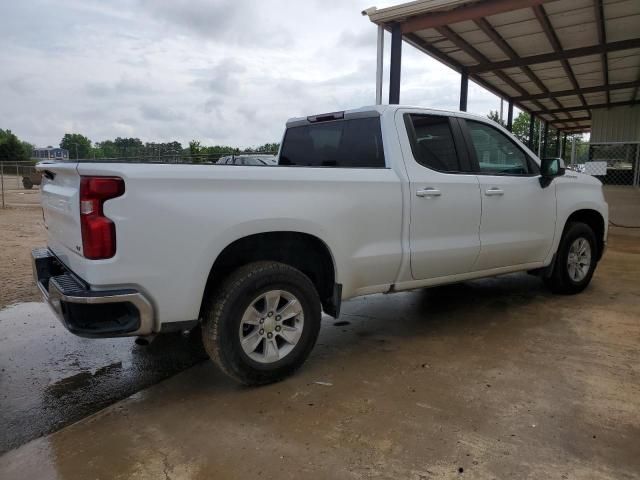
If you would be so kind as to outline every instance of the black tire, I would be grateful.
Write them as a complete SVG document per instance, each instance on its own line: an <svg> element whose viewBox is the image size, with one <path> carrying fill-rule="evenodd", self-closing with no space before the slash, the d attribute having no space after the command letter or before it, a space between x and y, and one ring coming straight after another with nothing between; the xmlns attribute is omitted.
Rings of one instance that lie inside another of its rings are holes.
<svg viewBox="0 0 640 480"><path fill-rule="evenodd" d="M202 337L205 349L210 357L225 374L246 385L260 385L276 382L290 375L304 363L314 346L318 336L321 322L321 303L315 287L308 277L298 270L285 264L268 261L260 261L243 266L231 274L203 306L202 325ZM304 317L302 332L299 339L291 351L278 361L271 363L260 363L249 357L241 347L239 330L244 312L259 295L274 289L287 291L294 295L299 301Z"/></svg>
<svg viewBox="0 0 640 480"><path fill-rule="evenodd" d="M23 184L24 188L29 190L32 189L34 184L33 183L30 178L23 178Z"/></svg>
<svg viewBox="0 0 640 480"><path fill-rule="evenodd" d="M584 223L578 222L572 222L567 225L560 242L551 276L544 278L545 283L554 293L570 295L580 293L589 285L597 264L598 253L598 246L595 235L591 227ZM579 281L575 281L569 273L568 261L571 245L580 238L585 239L589 244L591 252L591 259L588 273Z"/></svg>

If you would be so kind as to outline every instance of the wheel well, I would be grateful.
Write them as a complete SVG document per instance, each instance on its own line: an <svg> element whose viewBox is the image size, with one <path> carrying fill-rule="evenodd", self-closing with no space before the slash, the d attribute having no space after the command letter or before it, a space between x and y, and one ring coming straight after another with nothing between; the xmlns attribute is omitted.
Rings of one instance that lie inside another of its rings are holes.
<svg viewBox="0 0 640 480"><path fill-rule="evenodd" d="M601 214L594 210L587 209L583 210L579 210L571 214L567 220L565 227L571 222L581 222L590 226L594 232L596 238L598 250L597 256L598 260L600 259L604 250L604 237L605 227L604 220Z"/></svg>
<svg viewBox="0 0 640 480"><path fill-rule="evenodd" d="M340 286L335 284L335 274L333 261L330 251L323 241L312 235L296 232L267 232L252 235L236 240L225 248L216 259L210 272L205 293L205 298L213 292L216 288L227 276L238 268L249 263L268 260L280 262L291 266L299 270L309 278L316 288L320 297L324 311L333 316L337 316L340 305Z"/></svg>

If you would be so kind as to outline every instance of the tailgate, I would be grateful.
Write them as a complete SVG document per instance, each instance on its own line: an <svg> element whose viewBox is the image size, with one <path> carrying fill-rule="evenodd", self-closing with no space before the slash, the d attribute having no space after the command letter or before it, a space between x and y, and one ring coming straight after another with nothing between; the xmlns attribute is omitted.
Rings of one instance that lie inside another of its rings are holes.
<svg viewBox="0 0 640 480"><path fill-rule="evenodd" d="M80 177L77 171L77 162L61 162L59 163L39 163L37 169L43 173L41 189L41 201L43 209L45 226L47 230L48 246L65 264L69 265L69 256L81 255L82 249L82 240L79 209L79 199Z"/></svg>

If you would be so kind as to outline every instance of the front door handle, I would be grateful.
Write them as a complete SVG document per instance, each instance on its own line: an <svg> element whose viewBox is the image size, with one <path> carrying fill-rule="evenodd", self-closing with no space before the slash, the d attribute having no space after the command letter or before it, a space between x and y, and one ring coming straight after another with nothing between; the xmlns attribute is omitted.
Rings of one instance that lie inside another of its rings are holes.
<svg viewBox="0 0 640 480"><path fill-rule="evenodd" d="M416 195L419 197L432 197L441 196L441 191L435 188L429 187L422 189L416 191Z"/></svg>
<svg viewBox="0 0 640 480"><path fill-rule="evenodd" d="M485 195L488 196L500 196L504 195L504 191L503 190L499 188L494 187L485 191Z"/></svg>

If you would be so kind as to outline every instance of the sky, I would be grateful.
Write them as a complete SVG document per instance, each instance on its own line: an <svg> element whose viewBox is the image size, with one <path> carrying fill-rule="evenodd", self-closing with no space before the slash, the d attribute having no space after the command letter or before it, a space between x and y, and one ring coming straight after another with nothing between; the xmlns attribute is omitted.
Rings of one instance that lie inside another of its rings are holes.
<svg viewBox="0 0 640 480"><path fill-rule="evenodd" d="M118 137L138 137L144 142L180 141L185 147L193 138L205 145L253 146L280 141L287 118L359 107L375 103L376 27L360 11L372 6L380 8L401 2L380 0L124 0L39 0L17 1L3 0L0 22L0 128L12 130L20 138L38 146L57 145L65 133L82 133L95 142ZM460 82L458 74L404 43L400 103L457 110ZM481 114L500 108L499 98L470 82L468 111ZM385 37L385 88L388 84L390 36Z"/></svg>

